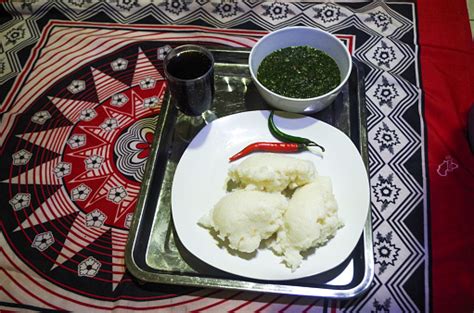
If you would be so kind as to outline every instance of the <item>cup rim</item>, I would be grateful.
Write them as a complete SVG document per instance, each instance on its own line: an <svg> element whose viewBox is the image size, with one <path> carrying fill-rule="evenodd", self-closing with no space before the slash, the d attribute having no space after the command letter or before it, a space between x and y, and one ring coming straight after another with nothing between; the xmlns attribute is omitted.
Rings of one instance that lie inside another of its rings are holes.
<svg viewBox="0 0 474 313"><path fill-rule="evenodd" d="M163 68L166 79L170 78L176 81L185 83L192 82L200 80L209 75L209 73L213 71L215 62L211 51L204 47L204 46L192 44L185 44L173 48L165 57L163 61ZM211 62L208 70L202 75L195 78L189 79L185 79L179 78L169 73L167 69L167 65L169 61L173 58L169 56L173 53L171 52L175 52L177 56L179 52L184 52L187 51L198 51L202 53L208 57ZM183 51L176 52L178 49Z"/></svg>
<svg viewBox="0 0 474 313"><path fill-rule="evenodd" d="M311 101L316 101L324 98L338 91L342 88L349 78L352 70L352 58L346 46L334 35L326 31L322 30L318 28L303 26L292 26L290 27L286 27L276 31L271 32L260 38L256 44L252 48L249 57L249 68L253 81L260 87L273 96L286 100L299 103L303 103ZM283 32L296 30L299 29L303 29L326 34L334 40L343 48L346 53L345 54L348 58L349 65L346 73L344 77L338 85L338 86L334 88L326 93L315 97L307 98L294 98L281 95L272 91L266 87L258 80L256 75L252 66L252 60L255 52L260 45L269 38L277 35Z"/></svg>

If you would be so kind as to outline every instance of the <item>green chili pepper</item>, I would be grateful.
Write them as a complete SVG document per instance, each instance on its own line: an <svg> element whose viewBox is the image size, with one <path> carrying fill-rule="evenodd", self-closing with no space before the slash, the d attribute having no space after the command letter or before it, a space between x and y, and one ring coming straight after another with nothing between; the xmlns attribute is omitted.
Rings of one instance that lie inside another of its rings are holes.
<svg viewBox="0 0 474 313"><path fill-rule="evenodd" d="M325 152L325 148L322 146L307 138L294 136L285 133L278 129L274 122L273 118L274 114L274 111L272 111L268 119L268 126L271 133L274 137L281 141L286 142L291 142L301 144L303 144L307 146L314 146L318 147L323 151L321 152Z"/></svg>

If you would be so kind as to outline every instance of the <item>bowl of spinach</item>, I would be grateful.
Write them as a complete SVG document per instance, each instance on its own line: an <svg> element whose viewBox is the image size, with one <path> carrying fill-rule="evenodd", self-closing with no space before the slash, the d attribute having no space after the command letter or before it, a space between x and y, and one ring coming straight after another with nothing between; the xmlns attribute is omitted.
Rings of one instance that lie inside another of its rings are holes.
<svg viewBox="0 0 474 313"><path fill-rule="evenodd" d="M333 35L325 31L310 27L296 26L284 28L268 34L260 39L251 50L249 61L250 72L257 89L267 103L276 108L294 113L313 113L324 109L334 101L349 77L352 67L351 55L343 42Z"/></svg>

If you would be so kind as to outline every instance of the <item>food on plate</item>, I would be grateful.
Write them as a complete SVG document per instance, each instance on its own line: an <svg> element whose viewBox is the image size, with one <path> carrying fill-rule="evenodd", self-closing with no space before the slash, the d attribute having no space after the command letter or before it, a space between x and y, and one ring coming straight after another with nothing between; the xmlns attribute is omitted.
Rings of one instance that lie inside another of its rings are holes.
<svg viewBox="0 0 474 313"><path fill-rule="evenodd" d="M274 153L263 153L250 156L239 164L231 167L228 174L230 182L241 188L252 190L258 190L272 192L281 192L287 189L291 190L304 185L314 180L317 173L315 168L312 162Z"/></svg>
<svg viewBox="0 0 474 313"><path fill-rule="evenodd" d="M303 254L312 248L316 248L323 245L335 235L337 230L344 225L338 215L338 206L332 188L331 178L317 175L316 170L312 162L272 153L263 153L250 156L239 164L231 167L228 173L228 178L238 187L222 197L207 215L203 216L197 223L206 228L215 231L216 235L232 249L242 252L249 253L255 252L259 247L262 240L268 239L267 243L276 255L281 256L285 265L292 270L296 270L302 262Z"/></svg>
<svg viewBox="0 0 474 313"><path fill-rule="evenodd" d="M293 46L277 50L265 57L258 68L257 73L257 79L268 89L277 94L287 97L303 99L316 97L327 93L337 87L341 81L340 71L334 59L324 52L318 49L308 46Z"/></svg>
<svg viewBox="0 0 474 313"><path fill-rule="evenodd" d="M284 142L257 142L250 144L240 151L229 158L230 162L234 161L250 154L254 152L266 152L289 153L294 153L303 151L307 150L307 145L303 144Z"/></svg>
<svg viewBox="0 0 474 313"><path fill-rule="evenodd" d="M338 206L332 190L332 184L329 177L318 176L313 182L297 189L294 193L289 201L288 208L283 217L283 225L279 230L277 234L276 240L272 242L271 247L276 254L282 255L285 264L293 270L298 268L303 258L301 253L324 244L335 235L337 230L344 225L338 215Z"/></svg>
<svg viewBox="0 0 474 313"><path fill-rule="evenodd" d="M215 231L220 239L224 240L228 239L229 247L238 251L249 253L254 252L259 246L261 241L268 238L280 228L282 221L282 217L287 207L287 199L282 195L278 193L268 193L260 191L238 190L225 195L222 199L221 198L210 212L199 220L199 224L204 227Z"/></svg>

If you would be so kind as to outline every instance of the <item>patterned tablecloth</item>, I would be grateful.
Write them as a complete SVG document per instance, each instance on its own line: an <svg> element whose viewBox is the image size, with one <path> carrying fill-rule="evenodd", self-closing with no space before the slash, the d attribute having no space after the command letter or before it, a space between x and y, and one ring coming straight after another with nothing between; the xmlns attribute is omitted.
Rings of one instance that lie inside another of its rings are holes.
<svg viewBox="0 0 474 313"><path fill-rule="evenodd" d="M58 1L24 0L0 4L0 212L0 310L38 310L43 309L80 311L166 309L172 310L251 311L327 312L332 311L412 312L429 310L431 289L425 128L418 45L417 6L412 3L335 3L184 0L152 1L144 0L116 1L62 0ZM353 56L364 64L365 72L370 181L371 185L375 264L375 279L367 293L354 299L342 301L257 293L189 288L178 286L139 284L126 270L124 263L125 244L164 93L164 82L161 62L170 46L177 42L193 42L227 46L250 47L266 32L292 25L308 25L352 38ZM439 176L447 175L459 165L450 157L438 166Z"/></svg>

